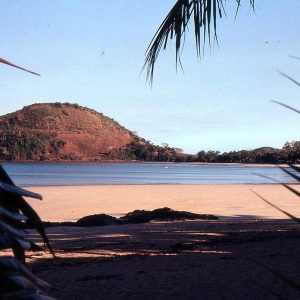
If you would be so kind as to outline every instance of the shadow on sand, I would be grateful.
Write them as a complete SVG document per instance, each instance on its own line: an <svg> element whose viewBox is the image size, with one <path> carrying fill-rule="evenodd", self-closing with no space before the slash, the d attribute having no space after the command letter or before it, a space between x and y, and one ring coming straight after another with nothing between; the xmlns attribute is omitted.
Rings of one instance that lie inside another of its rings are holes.
<svg viewBox="0 0 300 300"><path fill-rule="evenodd" d="M252 216L237 216L235 217L221 217L219 221L193 221L159 222L140 224L116 225L101 227L48 227L47 232L58 257L55 261L42 252L29 253L28 258L30 266L38 276L50 282L53 287L52 295L61 299L128 299L281 299L299 299L299 295L283 282L263 267L263 263L299 282L300 259L298 252L300 245L300 236L299 225L287 220L265 220ZM30 238L39 243L38 236L31 232Z"/></svg>

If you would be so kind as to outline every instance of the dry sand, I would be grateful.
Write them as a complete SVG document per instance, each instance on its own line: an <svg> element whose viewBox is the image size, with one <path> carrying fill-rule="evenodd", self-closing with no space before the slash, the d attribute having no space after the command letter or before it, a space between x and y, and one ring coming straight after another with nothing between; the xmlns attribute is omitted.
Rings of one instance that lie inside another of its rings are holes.
<svg viewBox="0 0 300 300"><path fill-rule="evenodd" d="M230 217L235 216L269 218L276 218L274 219L287 218L283 214L266 204L253 193L253 190L268 200L284 209L300 216L300 205L297 197L281 185L271 184L264 185L113 185L83 186L31 187L30 190L42 194L45 199L41 202L34 200L29 201L44 221L73 221L87 215L102 213L109 214L115 216L120 216L136 209L143 209L150 210L163 207L168 207L177 210L184 210L197 213L212 214L220 216ZM296 189L300 189L300 186L293 185Z"/></svg>
<svg viewBox="0 0 300 300"><path fill-rule="evenodd" d="M53 286L50 295L67 300L98 299L164 299L196 299L215 300L300 299L300 292L293 288L275 273L277 272L289 279L300 284L300 238L299 225L293 222L255 196L252 189L273 203L288 211L300 216L300 204L298 198L279 185L152 185L145 186L100 186L34 187L30 189L44 195L44 202L30 201L44 219L53 221L74 220L89 214L104 213L119 216L135 209L152 209L165 206L175 209L186 210L199 213L212 213L223 217L220 221L193 221L119 225L87 228L71 227L60 227L46 228L58 257L54 262L47 252L28 253L27 258L29 265L37 275L46 280ZM37 234L31 231L30 238L36 242L40 242Z"/></svg>

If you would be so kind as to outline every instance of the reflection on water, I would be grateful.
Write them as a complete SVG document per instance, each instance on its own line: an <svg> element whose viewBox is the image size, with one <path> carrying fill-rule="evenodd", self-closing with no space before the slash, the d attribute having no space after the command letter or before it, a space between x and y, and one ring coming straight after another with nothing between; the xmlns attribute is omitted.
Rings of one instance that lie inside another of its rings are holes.
<svg viewBox="0 0 300 300"><path fill-rule="evenodd" d="M289 183L296 181L274 165L274 167L228 165L230 166L218 165L199 165L184 163L177 164L157 163L57 163L4 163L2 164L17 185L78 185L107 184L250 184L273 183L271 179L261 177L258 174L270 177L280 182Z"/></svg>

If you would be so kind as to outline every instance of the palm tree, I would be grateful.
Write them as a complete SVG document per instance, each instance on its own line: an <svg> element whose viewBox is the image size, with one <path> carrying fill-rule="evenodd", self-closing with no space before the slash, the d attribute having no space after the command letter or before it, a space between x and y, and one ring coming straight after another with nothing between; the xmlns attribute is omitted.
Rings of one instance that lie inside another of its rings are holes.
<svg viewBox="0 0 300 300"><path fill-rule="evenodd" d="M180 64L180 51L182 47L182 41L191 19L193 20L194 26L194 33L198 58L201 56L201 49L208 40L209 45L211 45L211 39L218 43L217 36L217 21L226 15L225 4L229 1L223 0L177 0L175 4L159 27L148 47L146 51L146 56L143 68L147 68L147 78L152 84L155 64L162 48L165 49L169 41L173 39L175 40L176 57L176 65ZM242 2L241 0L232 0L236 2L236 15ZM254 11L254 6L255 0L246 0Z"/></svg>

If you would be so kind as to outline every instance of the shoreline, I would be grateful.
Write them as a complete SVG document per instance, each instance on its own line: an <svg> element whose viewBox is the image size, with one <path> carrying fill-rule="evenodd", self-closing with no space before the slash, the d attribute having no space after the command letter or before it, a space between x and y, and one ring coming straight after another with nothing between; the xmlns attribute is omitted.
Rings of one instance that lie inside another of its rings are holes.
<svg viewBox="0 0 300 300"><path fill-rule="evenodd" d="M124 185L54 186L32 186L28 189L43 196L43 201L37 201L33 199L28 199L29 204L37 211L43 221L51 221L55 222L70 221L75 221L82 217L90 215L102 213L117 217L121 216L138 209L143 210L151 210L164 207L168 207L175 210L186 211L201 214L211 214L222 218L233 217L238 217L246 219L260 218L261 219L287 219L287 217L261 200L254 192L255 192L282 209L295 215L300 217L300 205L297 197L283 186L279 184L268 184L246 185L243 184L239 185ZM300 190L300 185L290 185L299 190Z"/></svg>
<svg viewBox="0 0 300 300"><path fill-rule="evenodd" d="M272 185L281 185L285 184L290 185L300 186L300 183L296 182L277 182L274 182L270 183L235 183L231 184L219 183L211 183L209 184L205 183L201 184L197 183L189 183L191 184L183 183L94 183L96 184L90 183L83 183L57 184L21 184L17 186L23 188L27 188L52 187L84 187L111 186L115 187L120 186L192 186L190 187L197 186L244 186L249 186Z"/></svg>
<svg viewBox="0 0 300 300"><path fill-rule="evenodd" d="M260 163L226 163L218 162L214 163L204 162L177 162L155 161L142 161L134 160L136 161L113 160L93 161L71 160L73 161L67 160L38 161L32 160L13 160L15 161L7 160L0 161L0 164L4 163L7 164L14 164L12 163L19 164L17 163L24 164L60 164L58 163L67 164L123 164L181 164L211 166L233 166L256 167L286 167L290 166L286 163L282 164ZM300 164L293 164L296 166L300 166Z"/></svg>

